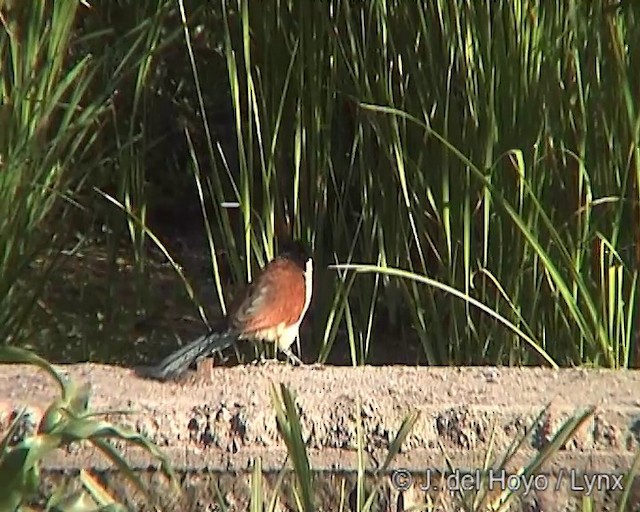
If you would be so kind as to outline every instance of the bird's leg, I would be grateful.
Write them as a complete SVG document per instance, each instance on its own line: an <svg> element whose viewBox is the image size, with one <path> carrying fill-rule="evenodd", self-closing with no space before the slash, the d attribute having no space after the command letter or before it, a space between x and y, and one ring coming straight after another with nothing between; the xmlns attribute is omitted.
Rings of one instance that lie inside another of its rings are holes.
<svg viewBox="0 0 640 512"><path fill-rule="evenodd" d="M254 349L256 358L253 363L263 365L267 362L266 351L265 343L261 340L254 340Z"/></svg>
<svg viewBox="0 0 640 512"><path fill-rule="evenodd" d="M301 356L301 348L299 332L296 336L295 340L297 352L297 354Z"/></svg>
<svg viewBox="0 0 640 512"><path fill-rule="evenodd" d="M302 365L303 365L302 361L296 356L293 353L290 349L291 348L281 348L282 351L287 357L292 364L297 366Z"/></svg>
<svg viewBox="0 0 640 512"><path fill-rule="evenodd" d="M234 340L233 346L237 361L241 361L241 355L238 344L237 339L235 342ZM227 362L229 358L228 357L223 361Z"/></svg>

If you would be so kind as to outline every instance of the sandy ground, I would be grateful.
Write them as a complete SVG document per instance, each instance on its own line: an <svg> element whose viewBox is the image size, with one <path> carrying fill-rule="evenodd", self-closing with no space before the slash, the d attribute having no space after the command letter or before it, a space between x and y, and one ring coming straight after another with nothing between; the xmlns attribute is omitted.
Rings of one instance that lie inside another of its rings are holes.
<svg viewBox="0 0 640 512"><path fill-rule="evenodd" d="M640 371L519 369L486 367L479 368L367 367L353 368L318 366L291 367L282 363L272 363L216 368L205 367L180 382L161 383L140 378L130 369L90 364L57 367L75 381L91 383L91 408L98 410L129 410L132 414L109 417L149 436L164 449L179 470L247 471L259 455L265 471L280 469L285 460L286 450L278 432L270 392L283 384L294 392L313 469L336 472L354 470L357 458L357 418L361 420L368 467L379 467L404 418L416 410L420 416L391 467L415 471L446 467L447 458L457 468L481 467L488 450L502 456L513 441L530 431L527 440L508 464L515 470L542 449L566 419L590 407L596 407L593 414L579 431L547 465L545 471L557 474L560 468L575 471L621 473L627 470L640 445ZM58 390L43 372L24 366L3 366L0 373L0 427L6 428L13 410L27 405L36 421ZM46 461L48 469L65 469L109 466L98 454L81 450L57 454ZM155 462L139 450L131 449L125 453L138 468L145 468Z"/></svg>

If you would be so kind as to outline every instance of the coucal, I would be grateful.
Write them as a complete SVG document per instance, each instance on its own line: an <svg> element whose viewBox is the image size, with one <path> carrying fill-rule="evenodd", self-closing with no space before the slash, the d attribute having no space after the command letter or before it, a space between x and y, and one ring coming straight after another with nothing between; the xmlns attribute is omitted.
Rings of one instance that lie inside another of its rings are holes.
<svg viewBox="0 0 640 512"><path fill-rule="evenodd" d="M298 364L302 363L291 351L290 347L299 335L299 327L310 304L312 292L313 263L303 244L298 241L289 241L283 244L283 250L278 257L268 263L245 292L243 299L229 314L220 328L211 331L172 353L156 366L145 370L146 376L161 380L177 378L195 362L202 358L222 350L240 340L266 341L275 343L277 348L285 354L291 362Z"/></svg>

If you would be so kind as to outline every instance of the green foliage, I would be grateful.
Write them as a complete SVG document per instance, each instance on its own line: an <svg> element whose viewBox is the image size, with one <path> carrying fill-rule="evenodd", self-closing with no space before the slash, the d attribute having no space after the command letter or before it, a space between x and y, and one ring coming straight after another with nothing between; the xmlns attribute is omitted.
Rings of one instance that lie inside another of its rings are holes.
<svg viewBox="0 0 640 512"><path fill-rule="evenodd" d="M113 440L123 441L142 448L160 461L162 471L169 478L174 491L176 483L170 463L157 447L143 436L126 428L98 419L89 407L90 387L68 381L44 360L30 352L14 347L0 347L0 364L33 364L46 371L60 387L61 396L49 405L33 434L17 435L31 420L24 410L17 414L0 442L0 474L3 484L0 490L0 510L18 510L36 496L41 486L40 463L51 452L86 441L107 457L114 467L138 490L148 499L152 499L143 483L119 451L111 444ZM108 491L86 471L82 471L79 477L81 490L58 488L52 493L47 502L46 510L58 511L127 510L113 499Z"/></svg>
<svg viewBox="0 0 640 512"><path fill-rule="evenodd" d="M149 10L141 23L120 34L116 33L122 26L94 26L86 14L87 6L75 0L68 2L9 2L0 4L0 59L1 65L0 81L0 340L16 342L25 336L24 329L48 279L74 234L73 226L80 210L88 214L83 224L89 225L96 208L84 206L95 202L91 186L103 185L114 157L120 157L124 149L112 145L108 121L110 112L117 113L118 86L125 85L129 73L139 72L138 84L143 81L157 40L158 22L166 13L156 4L156 11ZM128 149L139 134L131 126L124 146ZM130 182L128 170L122 165L123 174L115 181ZM108 41L110 52L103 52ZM80 238L87 238L91 233L83 233ZM135 110L130 121L138 118Z"/></svg>
<svg viewBox="0 0 640 512"><path fill-rule="evenodd" d="M109 229L126 230L142 277L148 239L161 248L195 298L179 264L148 226L152 184L164 176L162 199L172 200L176 190L194 183L211 255L217 295L224 312L229 295L219 255L225 254L234 281L245 281L275 253L274 236L286 232L313 244L320 276L315 295L314 335L321 362L347 337L352 364L367 362L376 347L402 338L402 350L417 342L423 351L417 360L434 364L589 364L623 368L634 364L640 231L638 75L640 36L636 4L573 0L554 4L531 0L483 2L401 1L254 2L225 0L188 5L164 0L92 2L91 11L81 2L0 2L0 341L24 340L24 329L71 233L69 221L79 209L93 219L97 199L104 208L115 204ZM38 487L40 458L52 450L87 438L136 484L141 484L104 438L128 439L160 456L142 437L94 418L87 408L88 390L70 385L45 362L16 349L2 349L3 362L30 362L44 368L61 385L62 397L50 406L35 435L12 445L9 441L27 417L20 412L1 442L0 475L0 507L13 508ZM296 499L299 510L313 510L313 479L292 397L283 387L273 401L297 476ZM49 508L82 510L90 506L117 507L89 474L81 473L85 494L55 493ZM378 487L366 487L363 451L359 451L358 510L370 509ZM226 134L214 129L221 111L229 117L234 144L223 143ZM262 510L260 466L253 475L254 510ZM583 418L575 417L561 435L570 434ZM239 213L222 205L237 200Z"/></svg>
<svg viewBox="0 0 640 512"><path fill-rule="evenodd" d="M291 392L285 385L281 383L279 391L273 386L271 392L273 405L280 434L287 448L288 458L290 459L296 484L293 494L296 509L302 512L318 510L315 505L314 477L303 437L300 416L295 399ZM356 435L358 455L357 480L354 491L355 501L355 509L349 503L353 503L349 496L340 496L340 510L347 510L347 506L359 512L370 512L376 509L384 488L384 483L390 466L419 417L417 412L410 413L403 421L389 446L384 462L373 471L367 467L365 449L366 443L363 433L361 417L362 404L358 403L356 418ZM260 460L254 467L252 482L251 504L252 510L262 510L263 492L260 483ZM274 510L276 494L281 490L284 467L276 487L269 510ZM374 477L374 485L367 483L367 475L372 473Z"/></svg>
<svg viewBox="0 0 640 512"><path fill-rule="evenodd" d="M89 11L81 2L1 4L0 186L0 340L18 340L69 235L69 215L81 204L92 219L100 207L107 215L111 259L123 233L131 240L140 278L144 278L147 242L163 245L158 236L149 237L151 210L173 201L173 218L194 213L204 219L217 295L223 313L231 296L227 281L244 282L276 252L274 237L286 233L313 244L318 271L312 330L319 361L326 361L346 337L352 364L401 352L403 361L436 364L588 364L619 368L634 365L640 232L638 140L638 46L637 9L633 3L567 1L557 5L531 0L487 2L349 2L250 2L246 0L192 3L147 0L97 3ZM327 264L358 263L378 266L375 273L325 272ZM388 268L424 278L423 282L391 278ZM193 187L198 195L185 203L181 190ZM223 206L231 200L240 204L237 211ZM146 286L138 285L142 305Z"/></svg>
<svg viewBox="0 0 640 512"><path fill-rule="evenodd" d="M275 410L277 423L282 437L292 462L298 485L296 486L295 499L299 511L315 511L313 495L313 480L310 466L302 433L302 428L294 397L285 385L281 383L279 395L274 385L271 390L272 403Z"/></svg>
<svg viewBox="0 0 640 512"><path fill-rule="evenodd" d="M225 247L238 281L251 276L253 257L259 263L272 254L272 239L281 224L316 246L319 264L354 261L403 270L441 283L446 289L391 279L382 272L350 281L348 274L338 273L338 285L322 278L317 293L315 333L324 360L342 324L347 333L353 364L366 361L373 345L392 332L418 338L428 363L591 364L627 368L633 360L638 260L632 249L638 242L638 116L635 110L637 48L636 8L628 3L614 7L605 2L565 2L557 6L533 1L487 3L451 2L223 2L224 43L238 152L238 170L208 151L213 172L207 179L214 201L212 248ZM240 247L236 246L231 213L218 205L233 198L240 204ZM489 316L468 301L458 301L447 289L458 291L496 312ZM193 161L201 169L201 157L193 152Z"/></svg>
<svg viewBox="0 0 640 512"><path fill-rule="evenodd" d="M0 77L0 239L0 337L2 341L17 335L40 292L45 278L51 267L35 268L36 258L43 254L55 254L61 234L68 200L72 199L73 191L72 166L79 162L96 137L95 122L105 107L104 102L87 103L83 100L94 77L95 68L89 55L69 59L73 24L78 6L77 2L66 2L49 5L42 2L10 3L10 9L2 14L3 29L0 33L0 57L3 71Z"/></svg>
<svg viewBox="0 0 640 512"><path fill-rule="evenodd" d="M450 491L440 488L444 500L434 503L431 494L422 495L422 505L414 504L412 508L403 508L401 496L395 504L398 510L462 510L470 512L520 510L524 504L522 490L506 489L495 493L495 483L490 483L489 471L515 475L527 482L539 475L589 421L593 420L594 408L578 412L569 418L544 440L542 448L519 462L536 435L540 435L541 426L545 424L549 410L545 407L521 435L515 438L504 454L496 453L494 445L494 431L489 439L483 467L477 469L479 476L479 487L472 490L461 489ZM395 459L420 416L417 412L412 412L404 419L390 443L384 462L373 469L370 465L360 412L355 415L357 462L357 476L351 492L343 486L340 498L331 510L358 512L367 512L390 509L389 496L385 491L385 486L390 478ZM314 476L304 442L298 407L289 389L281 384L280 389L272 388L272 401L280 433L285 444L296 484L292 494L296 510L304 511L317 509L317 497L315 493ZM276 484L268 507L263 508L267 498L262 487L262 466L259 458L253 466L251 493L251 510L275 510L277 496L283 494L284 466ZM630 489L640 467L640 450L624 478L623 491L617 496L616 510L623 512L630 506ZM444 448L440 446L449 467L444 468L444 474L451 474L455 469ZM591 510L594 503L592 497L585 497L581 510ZM357 411L362 410L358 403Z"/></svg>

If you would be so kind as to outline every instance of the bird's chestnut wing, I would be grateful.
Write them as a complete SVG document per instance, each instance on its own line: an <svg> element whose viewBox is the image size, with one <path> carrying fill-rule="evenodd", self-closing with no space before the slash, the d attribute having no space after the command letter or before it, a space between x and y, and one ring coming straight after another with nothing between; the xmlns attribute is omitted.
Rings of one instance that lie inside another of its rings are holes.
<svg viewBox="0 0 640 512"><path fill-rule="evenodd" d="M244 299L232 316L232 323L235 328L246 333L268 329L283 324L288 326L297 322L301 315L305 304L305 282L304 271L291 261L283 259L277 259L270 262L250 286Z"/></svg>

